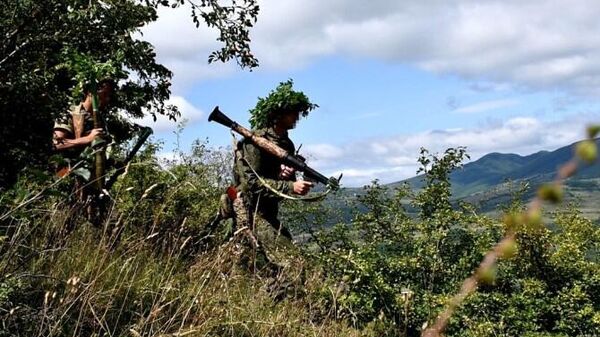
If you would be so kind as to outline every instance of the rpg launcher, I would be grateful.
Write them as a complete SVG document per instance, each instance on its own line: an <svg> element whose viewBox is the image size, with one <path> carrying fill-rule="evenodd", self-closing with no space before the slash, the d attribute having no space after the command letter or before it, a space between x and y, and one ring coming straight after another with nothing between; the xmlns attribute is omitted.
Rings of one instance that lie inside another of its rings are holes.
<svg viewBox="0 0 600 337"><path fill-rule="evenodd" d="M236 132L247 139L251 141L257 146L263 150L281 159L286 165L304 173L304 176L310 179L321 183L333 189L337 189L339 186L339 180L342 178L333 178L335 177L328 178L308 166L302 159L297 156L290 154L286 151L272 142L263 137L257 135L253 132L233 121L220 111L218 105L208 117L208 121L214 121L227 127Z"/></svg>

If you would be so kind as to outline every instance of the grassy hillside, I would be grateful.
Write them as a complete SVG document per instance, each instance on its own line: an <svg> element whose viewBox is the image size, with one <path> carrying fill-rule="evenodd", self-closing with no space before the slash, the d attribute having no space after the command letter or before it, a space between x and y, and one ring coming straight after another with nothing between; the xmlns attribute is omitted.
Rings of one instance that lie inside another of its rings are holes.
<svg viewBox="0 0 600 337"><path fill-rule="evenodd" d="M97 227L87 220L87 208L75 202L72 182L66 179L51 183L54 178L42 176L26 176L12 189L0 194L0 336L128 336L132 337L203 336L377 336L373 329L351 324L330 307L326 294L330 293L321 268L307 265L304 278L287 282L288 271L281 272L280 278L252 271L240 256L249 251L250 247L243 233L226 237L226 225L211 232L205 225L216 212L219 196L223 188L223 159L200 144L193 152L165 170L149 148L112 190L108 217Z"/></svg>
<svg viewBox="0 0 600 337"><path fill-rule="evenodd" d="M212 229L206 225L216 211L219 198L227 182L222 180L225 159L199 143L192 154L166 166L158 164L153 148L148 149L111 190L108 217L97 227L87 220L87 207L75 203L72 182L36 175L24 176L16 186L0 195L0 336L129 336L133 337L218 336L412 336L420 336L425 327L430 327L465 280L475 273L480 290L461 300L461 305L445 329L445 336L562 336L600 333L599 263L600 229L573 207L562 206L542 215L556 224L556 232L539 225L514 227L469 208L453 207L449 197L450 185L430 186L414 193L403 189L393 191L374 183L354 198L359 210L348 221L340 208L327 203L290 203L284 206L282 218L295 234L303 234L294 250L286 252L293 260L289 265L258 269L257 249L244 229L234 230L227 221ZM481 260L509 230L516 231L515 242L493 269L478 269ZM445 181L453 161L440 161L435 165L448 165L435 173L434 181ZM575 194L598 180L591 180L569 188ZM406 201L414 201L418 218L405 210ZM339 204L351 209L347 199L329 195ZM511 211L519 215L522 204L512 203Z"/></svg>

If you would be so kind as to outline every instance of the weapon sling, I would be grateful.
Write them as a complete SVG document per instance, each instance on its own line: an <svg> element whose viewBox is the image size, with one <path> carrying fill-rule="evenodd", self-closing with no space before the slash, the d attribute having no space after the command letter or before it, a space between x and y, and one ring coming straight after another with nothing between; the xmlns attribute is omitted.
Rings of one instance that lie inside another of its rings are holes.
<svg viewBox="0 0 600 337"><path fill-rule="evenodd" d="M242 154L240 159L247 165L256 176L261 184L266 188L275 194L281 197L289 200L310 202L314 202L322 200L334 189L328 184L325 191L316 195L312 196L298 197L292 196L281 192L277 190L268 183L264 178L260 176L246 158ZM238 141L232 130L231 133L234 143Z"/></svg>

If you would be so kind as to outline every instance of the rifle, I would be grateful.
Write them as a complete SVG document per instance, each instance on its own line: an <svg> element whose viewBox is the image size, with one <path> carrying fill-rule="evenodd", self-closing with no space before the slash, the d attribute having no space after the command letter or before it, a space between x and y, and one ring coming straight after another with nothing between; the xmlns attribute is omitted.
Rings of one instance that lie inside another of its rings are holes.
<svg viewBox="0 0 600 337"><path fill-rule="evenodd" d="M96 195L100 194L104 188L104 175L106 167L106 151L104 147L98 146L107 142L100 137L98 137L91 143L92 147L98 147L95 153L94 169L92 177L94 177L94 187L96 191ZM91 87L92 101L92 106L93 128L100 128L104 129L104 125L99 109L99 100L97 90L96 81L92 81Z"/></svg>
<svg viewBox="0 0 600 337"><path fill-rule="evenodd" d="M153 132L150 127L143 127L136 143L129 153L127 155L124 161L117 167L115 172L107 179L104 188L109 191L112 186L128 164L135 156L141 147Z"/></svg>
<svg viewBox="0 0 600 337"><path fill-rule="evenodd" d="M208 117L208 121L214 121L227 127L241 135L252 142L261 149L279 158L287 165L303 172L304 176L328 186L333 189L337 189L339 186L339 180L342 178L333 178L335 177L328 178L308 166L301 157L289 153L280 147L263 137L257 135L253 132L245 128L229 118L225 114L220 111L217 105Z"/></svg>

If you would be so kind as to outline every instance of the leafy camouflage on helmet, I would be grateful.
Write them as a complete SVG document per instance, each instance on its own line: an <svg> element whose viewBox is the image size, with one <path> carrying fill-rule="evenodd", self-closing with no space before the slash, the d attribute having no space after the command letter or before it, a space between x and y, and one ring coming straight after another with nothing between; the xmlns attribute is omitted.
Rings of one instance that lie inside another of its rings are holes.
<svg viewBox="0 0 600 337"><path fill-rule="evenodd" d="M300 112L302 117L306 117L310 111L318 107L318 105L310 102L309 98L302 92L293 90L293 80L289 79L288 81L280 83L275 90L271 91L267 97L259 99L255 108L250 110L251 117L249 121L253 129L260 129L272 126L277 117L289 111L296 111Z"/></svg>

